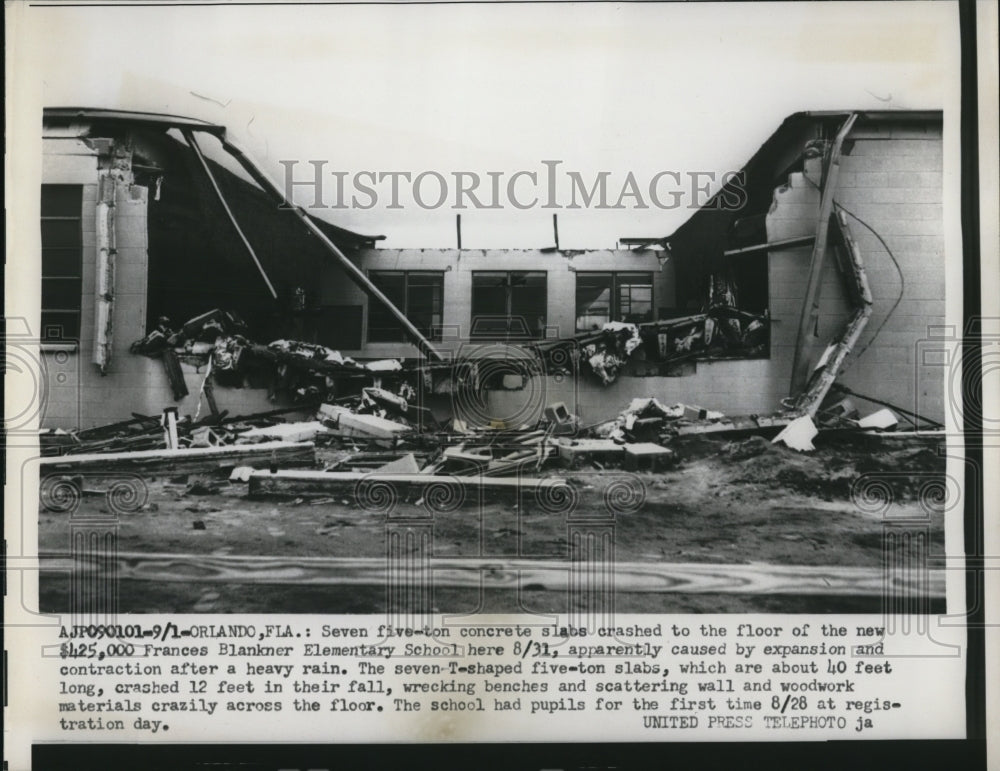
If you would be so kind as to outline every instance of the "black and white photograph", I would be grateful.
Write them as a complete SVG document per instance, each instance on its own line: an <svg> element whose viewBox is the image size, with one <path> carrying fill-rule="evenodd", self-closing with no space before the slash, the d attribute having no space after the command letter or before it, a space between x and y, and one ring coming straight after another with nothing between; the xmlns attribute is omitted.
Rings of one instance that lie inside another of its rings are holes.
<svg viewBox="0 0 1000 771"><path fill-rule="evenodd" d="M966 631L983 621L984 513L993 490L981 433L994 427L997 321L990 313L990 210L996 169L978 169L976 117L997 112L981 102L997 9L977 2L126 2L36 2L10 5L7 184L19 187L6 263L5 415L9 569L19 571L7 599L32 645L48 716L33 740L35 767L69 768L78 742L259 741L271 727L289 731L265 741L577 741L601 725L609 741L894 739L960 740L985 722L965 674L983 664Z"/></svg>
<svg viewBox="0 0 1000 771"><path fill-rule="evenodd" d="M783 54L748 63L756 73L715 70L709 83L665 84L665 74L697 46L645 51L637 61L615 62L612 46L585 37L602 21L665 15L703 31L684 9L588 6L541 60L505 58L511 41L485 32L490 15L532 23L563 23L556 9L421 9L419 20L476 21L447 56L391 26L378 51L414 46L411 72L383 73L378 52L323 51L338 76L283 98L249 71L218 84L147 59L138 70L164 78L162 108L149 112L156 84L135 100L82 104L84 75L60 72L62 102L46 102L42 121L41 338L48 378L41 439L40 547L53 558L40 586L45 610L94 601L108 569L118 579L118 608L125 612L383 612L387 603L414 602L413 612L570 612L584 608L633 612L880 612L886 592L919 610L944 610L943 572L911 569L944 552L945 517L959 496L946 471L946 330L942 91L948 50L921 50L902 79L899 61L866 63L863 87L823 87L795 72L792 88L768 81ZM362 29L391 17L418 18L416 9L310 8L320 18ZM347 75L377 82L361 119L342 133L339 99ZM76 15L140 24L163 9L77 10ZM486 63L475 79L443 62L479 46ZM846 65L817 57L813 67L835 81ZM649 118L647 102L674 103L667 120ZM76 585L58 567L90 560ZM279 62L290 82L310 59ZM419 72L420 98L402 85ZM733 9L759 25L758 10ZM141 77L122 74L125 93Z"/></svg>

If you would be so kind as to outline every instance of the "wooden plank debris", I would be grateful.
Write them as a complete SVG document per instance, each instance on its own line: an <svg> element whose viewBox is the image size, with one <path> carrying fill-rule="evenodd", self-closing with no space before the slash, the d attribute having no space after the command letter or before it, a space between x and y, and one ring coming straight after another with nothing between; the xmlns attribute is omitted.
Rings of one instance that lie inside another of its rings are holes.
<svg viewBox="0 0 1000 771"><path fill-rule="evenodd" d="M307 421L303 422L282 423L250 429L239 434L237 438L237 444L247 444L265 440L289 442L297 443L311 441L315 439L317 435L330 433L330 430L318 421Z"/></svg>
<svg viewBox="0 0 1000 771"><path fill-rule="evenodd" d="M162 359L164 367L175 401L179 401L188 395L189 393L176 351L168 347L162 352Z"/></svg>
<svg viewBox="0 0 1000 771"><path fill-rule="evenodd" d="M273 466L287 467L313 465L316 461L314 444L310 443L268 442L262 444L222 446L173 450L151 450L121 453L105 453L70 455L40 459L42 476L81 472L96 473L122 471L186 473L203 473L242 466L264 467Z"/></svg>
<svg viewBox="0 0 1000 771"><path fill-rule="evenodd" d="M397 501L414 494L420 498L429 487L441 487L455 490L456 499L469 504L478 503L479 492L488 493L491 499L497 496L515 497L521 494L543 494L554 500L561 494L572 495L572 491L562 491L569 486L565 480L550 477L515 478L483 476L463 476L415 474L380 474L353 472L329 472L305 470L256 471L250 478L249 493L253 496L284 495L306 496L358 491L366 482L377 484L384 490L390 488Z"/></svg>

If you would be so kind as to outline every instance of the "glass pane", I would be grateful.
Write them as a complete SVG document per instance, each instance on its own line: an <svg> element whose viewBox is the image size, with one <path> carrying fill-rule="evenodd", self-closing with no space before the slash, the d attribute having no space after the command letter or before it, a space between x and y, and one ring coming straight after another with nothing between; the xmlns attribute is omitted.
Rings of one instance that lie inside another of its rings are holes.
<svg viewBox="0 0 1000 771"><path fill-rule="evenodd" d="M74 247L78 248L82 245L81 224L79 220L59 220L41 219L41 242L43 248Z"/></svg>
<svg viewBox="0 0 1000 771"><path fill-rule="evenodd" d="M511 274L510 300L511 334L520 334L526 328L529 334L536 337L542 337L547 317L546 276L545 272L517 272Z"/></svg>
<svg viewBox="0 0 1000 771"><path fill-rule="evenodd" d="M82 252L80 248L42 248L42 275L46 277L80 277L82 270Z"/></svg>
<svg viewBox="0 0 1000 771"><path fill-rule="evenodd" d="M384 304L373 298L369 298L368 305L368 339L372 342L397 342L405 340L405 333L400 323ZM401 272L370 272L369 277L375 286L382 291L393 304L405 313L405 274Z"/></svg>
<svg viewBox="0 0 1000 771"><path fill-rule="evenodd" d="M618 311L619 320L631 323L641 323L653 320L653 306L652 273L624 273L617 276L619 306Z"/></svg>
<svg viewBox="0 0 1000 771"><path fill-rule="evenodd" d="M424 334L431 338L440 337L442 317L443 273L411 273L408 277L407 304L407 316Z"/></svg>
<svg viewBox="0 0 1000 771"><path fill-rule="evenodd" d="M80 313L76 311L54 311L42 310L41 317L42 341L60 341L67 340L78 341L80 329Z"/></svg>
<svg viewBox="0 0 1000 771"><path fill-rule="evenodd" d="M41 185L41 216L59 216L80 217L82 210L82 185Z"/></svg>
<svg viewBox="0 0 1000 771"><path fill-rule="evenodd" d="M577 273L576 280L576 330L581 332L599 329L610 320L612 283L612 277L610 273Z"/></svg>
<svg viewBox="0 0 1000 771"><path fill-rule="evenodd" d="M50 278L42 278L42 309L48 310L79 311L82 299L81 294L81 279L77 278L62 279Z"/></svg>
<svg viewBox="0 0 1000 771"><path fill-rule="evenodd" d="M497 272L473 272L472 277L472 328L470 336L496 338L503 338L507 333L508 274Z"/></svg>

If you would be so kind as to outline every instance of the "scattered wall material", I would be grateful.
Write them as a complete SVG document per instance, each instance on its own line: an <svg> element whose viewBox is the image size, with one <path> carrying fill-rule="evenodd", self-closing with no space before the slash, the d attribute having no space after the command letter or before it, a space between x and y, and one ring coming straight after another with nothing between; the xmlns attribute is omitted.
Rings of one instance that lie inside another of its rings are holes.
<svg viewBox="0 0 1000 771"><path fill-rule="evenodd" d="M362 508L371 508L387 512L405 495L416 500L429 498L433 507L438 501L444 510L465 505L479 505L481 494L488 494L487 500L492 501L500 497L516 497L522 494L535 496L547 501L574 495L565 481L557 478L501 478L481 476L458 477L454 476L413 474L373 474L350 472L259 471L250 476L250 495L317 495L335 493L354 494Z"/></svg>
<svg viewBox="0 0 1000 771"><path fill-rule="evenodd" d="M316 461L314 445L309 443L267 442L262 444L200 448L181 450L152 450L121 453L86 454L44 458L40 460L42 476L80 472L94 473L124 471L137 471L147 473L205 473L242 466L264 467L274 465L285 467L314 465Z"/></svg>

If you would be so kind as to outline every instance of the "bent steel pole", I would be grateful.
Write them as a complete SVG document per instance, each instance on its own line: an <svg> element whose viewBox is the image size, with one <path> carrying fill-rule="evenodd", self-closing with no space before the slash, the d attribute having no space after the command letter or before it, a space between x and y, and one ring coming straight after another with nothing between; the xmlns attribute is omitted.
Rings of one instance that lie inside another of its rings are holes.
<svg viewBox="0 0 1000 771"><path fill-rule="evenodd" d="M341 250L300 207L291 202L280 188L267 174L257 167L245 152L224 134L220 139L225 150L234 157L253 179L267 192L282 202L287 210L293 213L300 219L310 232L318 238L360 288L373 299L381 303L402 326L407 335L420 351L434 361L441 361L442 357L432 344L406 316Z"/></svg>
<svg viewBox="0 0 1000 771"><path fill-rule="evenodd" d="M844 213L838 210L834 216L838 234L846 254L843 268L850 298L855 306L855 311L838 340L828 345L825 365L814 374L797 400L793 409L814 417L841 370L847 357L859 339L873 312L873 299L859 247L851 232Z"/></svg>
<svg viewBox="0 0 1000 771"><path fill-rule="evenodd" d="M817 231L814 243L806 292L803 302L795 348L789 391L791 397L795 397L808 380L808 367L809 363L806 352L809 330L816 324L819 312L818 297L828 236L829 222L833 212L834 199L839 175L841 149L845 138L852 128L857 118L857 113L852 113L845 121L834 140L824 180Z"/></svg>

